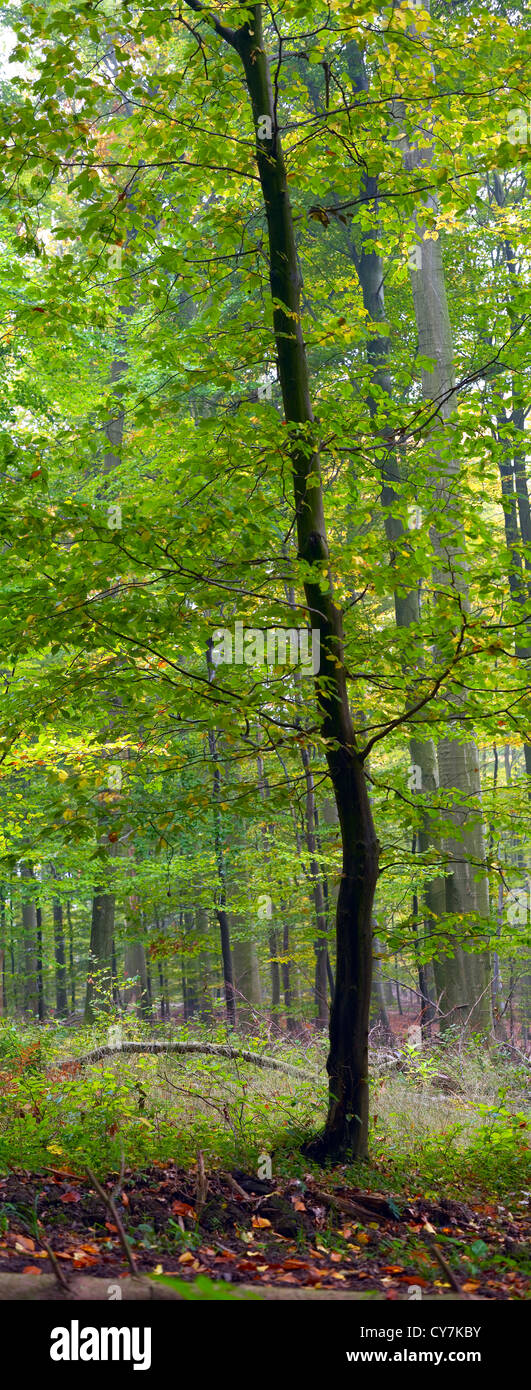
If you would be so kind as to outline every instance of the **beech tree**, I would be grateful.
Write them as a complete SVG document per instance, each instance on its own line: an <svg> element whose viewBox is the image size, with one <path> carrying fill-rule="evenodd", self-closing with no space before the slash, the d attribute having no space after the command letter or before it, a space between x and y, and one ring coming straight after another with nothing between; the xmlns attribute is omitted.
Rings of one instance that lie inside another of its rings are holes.
<svg viewBox="0 0 531 1390"><path fill-rule="evenodd" d="M302 1018L329 1027L328 1116L313 1153L366 1157L368 1139L368 1043L374 933L383 993L399 957L438 1027L491 1032L491 952L503 964L527 949L527 919L515 923L511 892L524 893L528 817L527 715L530 535L526 472L527 228L515 226L521 277L499 193L505 169L522 169L528 154L506 135L525 43L500 7L391 5L382 12L337 1L332 14L291 0L281 9L188 0L181 12L87 0L73 12L56 5L22 6L14 59L31 70L12 89L2 136L2 284L8 310L0 515L3 556L2 871L7 909L0 948L8 958L4 1008L18 1008L17 961L26 954L26 1010L48 1008L52 967L58 1015L66 1009L64 921L68 921L70 993L87 991L87 1018L133 1005L166 1018L178 999L185 1018L216 1019L219 1000L228 1027L251 1030L260 1015L292 1030ZM318 638L318 668L299 661L302 636ZM504 300L493 333L481 295ZM464 54L478 73L472 97L463 72ZM498 744L509 752L501 803Z"/></svg>

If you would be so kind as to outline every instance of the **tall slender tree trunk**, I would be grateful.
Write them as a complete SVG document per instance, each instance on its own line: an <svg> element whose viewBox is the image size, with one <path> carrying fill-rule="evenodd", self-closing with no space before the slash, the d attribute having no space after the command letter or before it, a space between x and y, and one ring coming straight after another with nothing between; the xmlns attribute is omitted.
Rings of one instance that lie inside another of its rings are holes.
<svg viewBox="0 0 531 1390"><path fill-rule="evenodd" d="M522 399L522 390L513 376L511 409L507 412L504 399L497 402L498 424L498 437L505 446L504 455L498 455L502 495L504 500L503 513L507 547L510 556L508 578L511 595L522 617L527 619L515 635L515 654L520 661L525 662L528 670L531 653L531 622L529 615L531 591L531 507L526 469L527 451L525 440L525 412ZM514 302L514 288L520 288L516 254L511 243L506 236L501 243L501 250L509 275L508 316L512 331L519 316ZM493 184L496 203L500 209L505 206L506 200L499 175L494 171ZM531 741L527 738L524 743L524 759L531 797ZM523 558L520 548L522 544L527 548Z"/></svg>
<svg viewBox="0 0 531 1390"><path fill-rule="evenodd" d="M317 1028L323 1029L328 1026L329 1018L327 991L327 959L328 955L327 932L328 924L321 871L317 858L316 812L314 781L311 767L309 749L301 744L301 758L304 770L306 789L306 837L317 930L317 937L314 945L315 955L315 985L314 992Z"/></svg>
<svg viewBox="0 0 531 1390"><path fill-rule="evenodd" d="M209 932L209 915L206 907L198 906L195 910L195 932L202 944L202 948L197 958L199 1007L199 1016L202 1022L209 1024L213 1022L213 1006L211 982L211 963L208 938Z"/></svg>
<svg viewBox="0 0 531 1390"><path fill-rule="evenodd" d="M22 904L23 960L24 988L24 1009L29 1016L37 1019L39 1015L38 961L37 920L36 904L34 896L29 897L29 885L34 882L33 868L30 863L24 862L20 868L20 876L24 884L28 885L24 893Z"/></svg>
<svg viewBox="0 0 531 1390"><path fill-rule="evenodd" d="M5 966L6 958L6 914L5 910L6 900L5 896L4 885L0 883L0 1017L5 1017L7 1013L7 1003L6 970Z"/></svg>
<svg viewBox="0 0 531 1390"><path fill-rule="evenodd" d="M227 901L220 801L221 797L221 779L218 755L217 737L214 730L210 730L208 735L209 749L213 767L213 800L214 842L218 881L218 904L216 908L216 915L219 927L227 1020L231 1027L236 1027L236 1002L229 918L227 910ZM213 668L210 660L209 665L209 678L213 680Z"/></svg>
<svg viewBox="0 0 531 1390"><path fill-rule="evenodd" d="M310 622L320 633L321 668L316 678L316 692L331 781L337 806L343 847L343 871L338 900L336 929L337 943L336 985L330 1019L329 1080L329 1106L324 1135L315 1147L316 1156L343 1153L365 1158L368 1144L368 1033L372 964L372 907L378 871L378 848L362 762L359 756L348 698L344 662L342 613L334 597L324 513L318 438L311 402L305 347L302 333L299 272L286 168L276 121L276 107L264 42L261 5L251 6L248 19L236 32L214 20L215 31L241 55L257 138L257 161L268 231L274 332L292 472L299 558L305 566L304 591ZM187 0L192 10L202 12L201 0Z"/></svg>
<svg viewBox="0 0 531 1390"><path fill-rule="evenodd" d="M393 1036L388 1013L383 982L383 975L381 961L382 947L376 932L377 925L375 918L374 923L375 930L373 940L373 988L374 1010L374 1021L378 1025L384 1041L390 1044L393 1040Z"/></svg>
<svg viewBox="0 0 531 1390"><path fill-rule="evenodd" d="M57 1017L66 1017L68 1011L66 960L62 905L60 899L55 897L52 904L53 912L54 936L56 1008Z"/></svg>
<svg viewBox="0 0 531 1390"><path fill-rule="evenodd" d="M94 894L92 905L89 972L87 978L85 1009L85 1022L92 1023L95 1019L95 1007L100 1011L107 1011L111 1009L113 1000L113 951L115 900L113 894L103 892Z"/></svg>
<svg viewBox="0 0 531 1390"><path fill-rule="evenodd" d="M358 276L364 305L371 328L367 341L367 359L371 372L367 405L373 422L380 418L382 437L387 437L382 402L393 398L393 385L389 363L390 343L386 321L384 260L378 249L379 230L377 225L369 233L365 227L360 232L358 249L354 241L355 223L350 234L344 234ZM395 566L397 548L403 549L409 534L398 514L400 501L401 471L398 453L387 442L382 471L381 501L391 566ZM413 802L421 792L423 800L433 795L439 786L436 748L432 739L416 736L412 729L409 739L410 766L420 770L419 785L415 782L410 791ZM419 589L415 587L406 592L400 584L393 591L396 627L400 630L420 629L421 614ZM443 876L438 875L425 882L423 893L426 909L426 933L432 934L445 911L445 889ZM440 853L440 842L427 806L423 805L419 810L420 822L414 845L419 856L426 855L431 846ZM362 54L356 42L348 44L347 59L350 77L355 90L368 93L369 84ZM378 195L378 178L364 174L361 181L363 196L377 207ZM414 673L424 664L424 651L418 650Z"/></svg>
<svg viewBox="0 0 531 1390"><path fill-rule="evenodd" d="M474 952L457 947L446 954L442 971L440 962L434 962L435 979L441 995L442 1026L456 1023L489 1032L492 1026L489 952L481 947L481 936L488 934L489 898L486 868L478 750L473 740L464 737L461 721L461 696L456 686L449 693L449 733L438 745L439 787L458 794L447 815L455 827L455 836L449 835L444 846L448 866L445 877L446 911L464 918L470 915L485 926L471 932L470 944L476 947ZM433 370L422 366L422 390L424 399L436 405L436 422L431 431L434 494L446 522L443 536L436 521L431 530L436 558L435 585L443 592L454 592L463 610L469 606L460 502L456 499L459 462L444 451L445 426L455 406L455 385L453 369L453 339L447 300L441 236L421 240L419 268L410 270L410 275L420 357L433 360ZM427 112L414 140L402 135L399 140L406 172L429 168L434 156ZM437 213L438 205L435 194L427 194L426 207ZM416 223L418 237L422 237L421 214ZM403 115L403 104L397 101L395 114ZM452 521L452 540L447 524Z"/></svg>
<svg viewBox="0 0 531 1390"><path fill-rule="evenodd" d="M71 904L69 899L66 904L66 910L68 926L69 967L71 1010L74 1014L76 1006L76 984L74 958L74 940Z"/></svg>

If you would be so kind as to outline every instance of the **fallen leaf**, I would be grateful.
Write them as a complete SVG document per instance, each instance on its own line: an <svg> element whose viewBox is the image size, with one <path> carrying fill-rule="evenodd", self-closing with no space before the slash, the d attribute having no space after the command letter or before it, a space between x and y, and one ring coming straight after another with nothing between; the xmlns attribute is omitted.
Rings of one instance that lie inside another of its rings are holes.
<svg viewBox="0 0 531 1390"><path fill-rule="evenodd" d="M253 1216L251 1221L251 1225L256 1229L263 1229L271 1227L271 1222L266 1218L258 1216Z"/></svg>
<svg viewBox="0 0 531 1390"><path fill-rule="evenodd" d="M195 1218L196 1213L194 1207L187 1203L177 1200L172 1203L171 1210L172 1215L176 1215L187 1216Z"/></svg>
<svg viewBox="0 0 531 1390"><path fill-rule="evenodd" d="M17 1252L24 1253L35 1250L35 1244L34 1239L17 1234L14 1239L15 1249Z"/></svg>
<svg viewBox="0 0 531 1390"><path fill-rule="evenodd" d="M22 1273L32 1275L42 1275L42 1270L34 1265L28 1265L23 1268Z"/></svg>

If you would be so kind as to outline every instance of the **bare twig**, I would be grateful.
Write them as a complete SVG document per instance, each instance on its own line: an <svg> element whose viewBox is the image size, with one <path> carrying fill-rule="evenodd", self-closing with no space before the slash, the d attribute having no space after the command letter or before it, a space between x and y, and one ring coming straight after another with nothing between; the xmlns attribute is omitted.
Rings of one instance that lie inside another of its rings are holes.
<svg viewBox="0 0 531 1390"><path fill-rule="evenodd" d="M426 1237L426 1242L431 1253L439 1265L447 1280L456 1293L464 1300L471 1299L472 1296L463 1290L459 1282L442 1254L435 1243L435 1242Z"/></svg>
<svg viewBox="0 0 531 1390"><path fill-rule="evenodd" d="M138 1275L138 1269L137 1264L124 1229L123 1224L119 1215L112 1195L105 1190L90 1168L87 1166L86 1170L89 1180L99 1195L112 1216L119 1238L125 1256L133 1275Z"/></svg>
<svg viewBox="0 0 531 1390"><path fill-rule="evenodd" d="M203 1152L199 1149L197 1157L197 1178L196 1201L196 1216L197 1222L199 1222L205 1203L208 1190L208 1182L206 1176Z"/></svg>
<svg viewBox="0 0 531 1390"><path fill-rule="evenodd" d="M123 1146L121 1147L121 1157L120 1172L117 1184L113 1190L112 1195L113 1201L116 1201L120 1193L122 1186L125 1173L125 1158Z"/></svg>
<svg viewBox="0 0 531 1390"><path fill-rule="evenodd" d="M71 1296L71 1292L69 1283L58 1263L57 1258L43 1235L39 1233L38 1238L39 1242L43 1247L52 1266L55 1277L62 1288Z"/></svg>
<svg viewBox="0 0 531 1390"><path fill-rule="evenodd" d="M251 1203L252 1199L250 1195L246 1193L242 1187L238 1183L230 1174L225 1175L225 1180L234 1193L247 1203Z"/></svg>

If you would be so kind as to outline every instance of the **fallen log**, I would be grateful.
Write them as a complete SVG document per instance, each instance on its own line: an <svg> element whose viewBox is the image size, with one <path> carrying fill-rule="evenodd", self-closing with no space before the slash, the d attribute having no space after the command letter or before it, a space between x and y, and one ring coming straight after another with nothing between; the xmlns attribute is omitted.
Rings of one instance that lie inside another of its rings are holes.
<svg viewBox="0 0 531 1390"><path fill-rule="evenodd" d="M313 1072L291 1065L271 1056L247 1049L234 1047L229 1044L204 1043L186 1040L139 1042L126 1041L115 1044L107 1044L60 1064L63 1067L71 1066L82 1067L95 1064L112 1056L129 1055L200 1054L225 1057L230 1060L245 1061L262 1068L280 1071L295 1078L315 1082L321 1074L317 1071ZM47 1074L58 1071L57 1061L53 1066L47 1069Z"/></svg>
<svg viewBox="0 0 531 1390"><path fill-rule="evenodd" d="M362 1224L389 1219L394 1219L394 1213L386 1199L380 1196L374 1197L368 1193L364 1195L367 1204L326 1192L312 1184L308 1186L308 1193L322 1204L345 1215L350 1216Z"/></svg>

